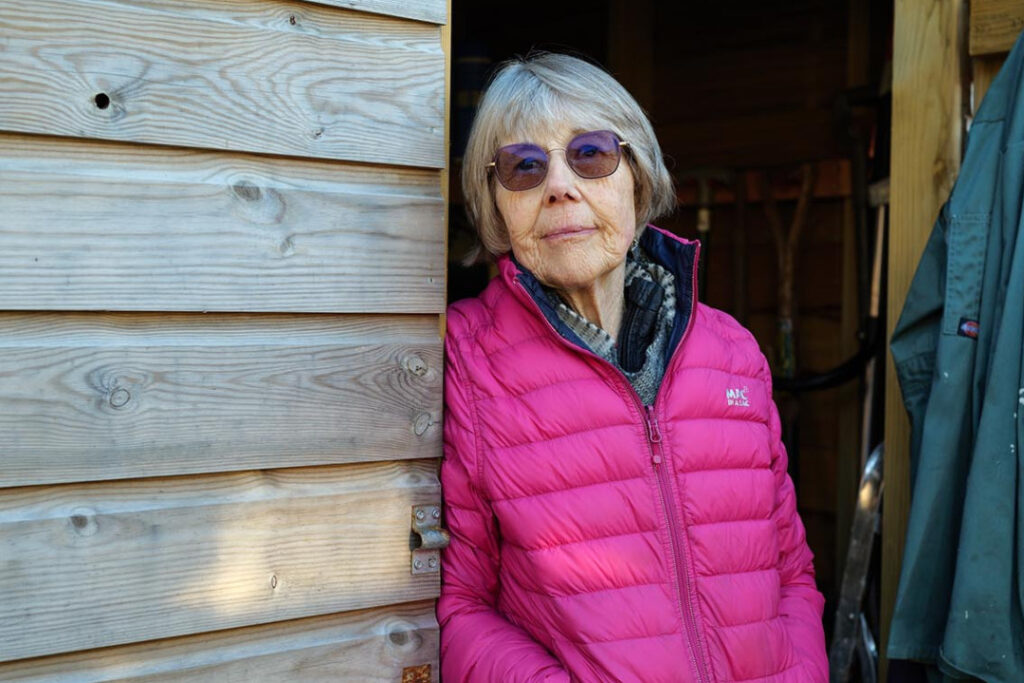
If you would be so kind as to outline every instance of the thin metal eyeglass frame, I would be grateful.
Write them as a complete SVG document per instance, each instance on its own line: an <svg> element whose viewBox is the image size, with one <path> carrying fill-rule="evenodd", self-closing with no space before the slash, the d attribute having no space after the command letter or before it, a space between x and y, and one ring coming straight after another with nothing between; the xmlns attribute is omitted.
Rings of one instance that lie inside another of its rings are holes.
<svg viewBox="0 0 1024 683"><path fill-rule="evenodd" d="M621 140L613 131L587 131L573 137L566 147L545 149L537 145L533 145L544 152L546 157L546 164L550 164L551 153L555 151L566 151L569 145L579 137L593 133L602 132L610 133L617 141L618 154L614 168L606 174L591 176L581 175L566 156L566 164L572 170L574 174L583 179L597 179L610 176L615 173L621 163L622 153L622 148L631 146L629 142ZM484 166L489 171L494 170L496 179L505 189L513 192L533 189L541 185L546 178L548 170L546 165L544 175L539 177L536 184L521 188L511 188L507 186L496 172L496 162L498 155L504 147L501 147L495 154L494 160Z"/></svg>

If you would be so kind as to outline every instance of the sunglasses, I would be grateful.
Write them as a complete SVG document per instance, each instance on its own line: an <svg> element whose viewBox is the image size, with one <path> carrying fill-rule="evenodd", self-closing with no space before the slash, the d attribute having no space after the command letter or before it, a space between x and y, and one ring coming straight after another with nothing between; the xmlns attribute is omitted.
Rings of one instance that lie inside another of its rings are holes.
<svg viewBox="0 0 1024 683"><path fill-rule="evenodd" d="M609 176L617 170L621 159L622 148L630 143L621 141L615 133L605 130L583 132L570 140L566 147L546 150L533 143L520 143L504 146L498 149L492 162L486 168L492 168L501 185L511 191L525 191L539 186L547 175L550 159L549 154L558 149L563 149L567 165L577 176L587 179L594 179Z"/></svg>

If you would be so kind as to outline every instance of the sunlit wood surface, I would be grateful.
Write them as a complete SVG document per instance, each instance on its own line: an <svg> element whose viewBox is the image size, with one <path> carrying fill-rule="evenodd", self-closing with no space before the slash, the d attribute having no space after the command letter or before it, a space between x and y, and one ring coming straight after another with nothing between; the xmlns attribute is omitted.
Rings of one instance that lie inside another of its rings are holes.
<svg viewBox="0 0 1024 683"><path fill-rule="evenodd" d="M3 600L0 604L0 659L10 660L432 598L438 594L439 574L411 575L409 539L411 506L441 501L433 460L134 480L99 483L0 489L0 547L4 548Z"/></svg>
<svg viewBox="0 0 1024 683"><path fill-rule="evenodd" d="M438 628L433 612L440 574L413 574L410 541L412 505L441 503L437 469L441 448L442 324L445 303L447 110L450 55L448 0L0 0L0 300L0 679L4 681L398 681L411 669L437 680Z"/></svg>
<svg viewBox="0 0 1024 683"><path fill-rule="evenodd" d="M84 680L99 683L207 683L214 681L257 683L281 683L287 681L307 683L336 683L343 680L364 683L393 683L400 680L405 667L420 667L437 659L438 637L433 600L412 603L156 641L37 659L8 665L0 663L0 681L24 683L79 683ZM431 670L433 683L438 680L436 665Z"/></svg>
<svg viewBox="0 0 1024 683"><path fill-rule="evenodd" d="M950 192L959 169L963 131L962 66L966 48L966 7L962 0L939 0L919 1L899 0L895 3L893 94L888 281L887 335L892 335L923 248L940 208ZM909 508L909 425L891 358L887 355L885 410L885 505L882 533L882 650L886 646L902 559Z"/></svg>

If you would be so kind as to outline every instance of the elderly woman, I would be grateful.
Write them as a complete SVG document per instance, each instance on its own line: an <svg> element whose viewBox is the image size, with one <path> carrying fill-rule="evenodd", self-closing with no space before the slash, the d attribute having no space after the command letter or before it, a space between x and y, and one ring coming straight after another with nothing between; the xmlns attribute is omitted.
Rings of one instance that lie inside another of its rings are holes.
<svg viewBox="0 0 1024 683"><path fill-rule="evenodd" d="M609 75L582 60L559 54L542 54L501 67L480 105L465 156L463 183L468 209L485 249L497 259L498 274L479 298L454 303L448 313L445 444L442 478L452 541L444 556L440 605L442 678L446 683L536 681L718 681L823 682L828 680L821 619L823 602L813 580L812 556L797 512L766 363L751 335L725 314L696 302L695 279L699 247L646 223L674 206L674 192L651 125L633 98Z"/></svg>

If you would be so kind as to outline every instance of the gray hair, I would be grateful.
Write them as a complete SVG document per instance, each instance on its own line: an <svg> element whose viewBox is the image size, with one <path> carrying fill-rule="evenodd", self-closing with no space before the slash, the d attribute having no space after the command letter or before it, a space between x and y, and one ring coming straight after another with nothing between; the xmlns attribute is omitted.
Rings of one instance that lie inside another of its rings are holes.
<svg viewBox="0 0 1024 683"><path fill-rule="evenodd" d="M511 247L506 227L494 201L492 179L487 167L500 144L513 139L523 139L540 129L570 122L573 128L611 130L628 143L625 155L634 177L635 191L634 202L638 227L672 211L676 201L672 180L665 166L654 131L644 111L622 85L599 67L578 58L563 54L539 52L505 62L496 72L480 104L467 144L462 172L462 184L468 216L477 229L483 246L492 256L507 253Z"/></svg>

